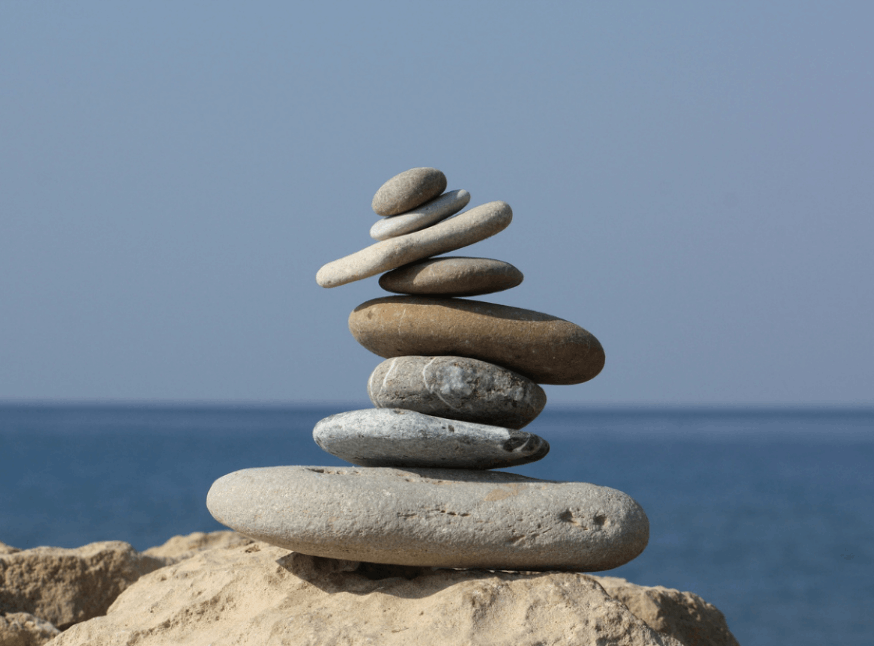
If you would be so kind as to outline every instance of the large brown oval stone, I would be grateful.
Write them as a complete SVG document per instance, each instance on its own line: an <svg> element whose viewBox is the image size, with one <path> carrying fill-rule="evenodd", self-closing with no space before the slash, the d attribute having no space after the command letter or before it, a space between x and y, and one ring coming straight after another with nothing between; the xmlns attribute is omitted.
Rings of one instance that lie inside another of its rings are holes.
<svg viewBox="0 0 874 646"><path fill-rule="evenodd" d="M398 268L382 275L379 280L379 285L386 291L405 294L428 295L471 296L498 292L518 286L524 278L522 272L512 265L503 261L485 258L459 257L442 257L425 259Z"/></svg>
<svg viewBox="0 0 874 646"><path fill-rule="evenodd" d="M541 384L573 384L585 382L595 377L603 368L605 357L602 346L594 336L584 329L560 318L529 310L471 300L434 297L397 296L370 300L357 307L349 316L349 328L356 340L369 350L385 358L416 355L443 355L471 357L509 368Z"/></svg>

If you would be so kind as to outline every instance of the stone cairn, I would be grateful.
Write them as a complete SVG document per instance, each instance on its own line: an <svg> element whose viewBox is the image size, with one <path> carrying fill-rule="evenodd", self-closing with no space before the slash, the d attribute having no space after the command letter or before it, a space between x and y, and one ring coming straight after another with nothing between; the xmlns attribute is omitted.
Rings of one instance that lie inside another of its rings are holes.
<svg viewBox="0 0 874 646"><path fill-rule="evenodd" d="M618 567L639 555L648 543L649 525L643 509L625 493L585 483L545 481L492 470L541 460L550 449L546 440L520 429L538 417L547 398L539 384L577 384L593 379L604 366L604 352L596 337L573 323L543 313L463 298L510 289L523 281L522 272L506 262L481 258L435 256L476 243L507 228L513 215L509 205L497 200L455 215L471 200L467 190L446 191L446 176L434 168L414 168L392 178L377 191L371 206L382 217L369 232L378 243L321 267L315 280L327 289L380 274L379 285L388 291L405 295L373 299L359 306L350 314L349 327L357 342L385 359L368 378L368 393L376 408L338 414L319 421L312 434L320 448L357 466L349 468L291 466L242 470L217 479L207 497L208 508L218 521L250 537L305 554L352 561L408 566L526 570L598 571Z"/></svg>

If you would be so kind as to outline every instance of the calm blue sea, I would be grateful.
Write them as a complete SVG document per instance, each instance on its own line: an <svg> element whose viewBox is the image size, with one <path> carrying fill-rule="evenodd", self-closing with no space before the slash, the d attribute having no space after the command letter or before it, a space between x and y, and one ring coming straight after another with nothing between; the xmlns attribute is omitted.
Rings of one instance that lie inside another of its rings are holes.
<svg viewBox="0 0 874 646"><path fill-rule="evenodd" d="M540 478L586 481L625 490L643 505L651 521L651 542L637 560L609 573L645 585L660 585L696 592L725 612L730 627L742 645L868 645L874 632L874 410L563 409L552 406L527 429L544 436L553 446L547 459L512 471ZM99 540L124 540L143 550L177 534L221 529L204 508L205 493L216 478L239 468L287 464L338 465L342 462L319 450L310 437L315 422L344 408L102 407L0 406L0 541L22 548L44 545L72 547Z"/></svg>

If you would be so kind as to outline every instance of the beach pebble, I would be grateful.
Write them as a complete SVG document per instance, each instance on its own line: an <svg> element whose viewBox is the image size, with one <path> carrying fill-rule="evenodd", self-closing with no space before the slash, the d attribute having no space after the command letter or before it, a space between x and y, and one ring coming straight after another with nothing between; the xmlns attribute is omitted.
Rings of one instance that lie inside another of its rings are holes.
<svg viewBox="0 0 874 646"><path fill-rule="evenodd" d="M508 226L512 219L512 210L506 202L497 201L482 205L464 212L451 219L445 220L423 230L378 242L362 250L324 265L317 273L316 280L319 285L327 288L334 287L376 275L415 261L455 250L475 243L498 233Z"/></svg>
<svg viewBox="0 0 874 646"><path fill-rule="evenodd" d="M375 195L372 201L372 208L379 216L390 216L400 214L415 208L438 196L446 189L447 179L442 172L433 168L421 167L411 169L394 176L382 185Z"/></svg>
<svg viewBox="0 0 874 646"><path fill-rule="evenodd" d="M401 408L444 418L518 429L528 424L538 416L545 406L547 398L543 389L529 379L500 366L467 357L439 356L401 356L383 361L371 374L367 386L369 398L377 408Z"/></svg>
<svg viewBox="0 0 874 646"><path fill-rule="evenodd" d="M642 508L629 496L617 490L585 483L542 481L504 472L440 469L349 468L288 466L241 470L224 476L211 485L206 504L216 520L247 536L300 553L343 560L415 566L525 570L597 571L615 568L635 558L647 545L650 525Z"/></svg>
<svg viewBox="0 0 874 646"><path fill-rule="evenodd" d="M376 408L341 413L321 420L314 428L313 439L326 452L359 466L384 467L424 467L470 469L484 469L503 468L533 462L543 458L549 451L549 444L538 436L517 430L435 417L410 410Z"/></svg>
<svg viewBox="0 0 874 646"><path fill-rule="evenodd" d="M519 285L524 279L522 272L512 265L503 261L484 258L458 257L442 257L418 261L398 268L382 275L379 280L379 285L387 291L405 294L430 295L472 296L503 291Z"/></svg>
<svg viewBox="0 0 874 646"><path fill-rule="evenodd" d="M375 223L370 231L370 236L377 240L384 240L423 229L436 223L456 213L465 207L470 202L470 193L465 190L455 190L444 194L428 202L413 210L394 216L382 219Z"/></svg>
<svg viewBox="0 0 874 646"><path fill-rule="evenodd" d="M605 357L601 344L591 333L574 324L556 317L529 310L472 300L422 296L394 296L370 300L355 308L349 318L349 329L357 341L367 349L384 358L418 355L466 356L502 366L521 374L540 384L573 384L585 382L595 377L603 368Z"/></svg>

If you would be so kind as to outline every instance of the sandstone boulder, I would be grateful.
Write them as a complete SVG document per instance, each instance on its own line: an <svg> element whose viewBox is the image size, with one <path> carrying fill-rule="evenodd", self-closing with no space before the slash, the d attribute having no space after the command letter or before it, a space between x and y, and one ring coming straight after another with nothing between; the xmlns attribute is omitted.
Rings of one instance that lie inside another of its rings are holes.
<svg viewBox="0 0 874 646"><path fill-rule="evenodd" d="M21 551L20 549L10 546L4 543L0 542L0 555L16 553Z"/></svg>
<svg viewBox="0 0 874 646"><path fill-rule="evenodd" d="M505 645L512 646L604 644L631 646L681 646L682 642L647 625L623 603L611 597L593 576L561 572L531 573L464 570L401 569L305 556L260 543L210 550L143 577L119 597L106 616L78 624L54 640L51 646L150 646L184 644L189 646L258 645L268 644L418 646Z"/></svg>
<svg viewBox="0 0 874 646"><path fill-rule="evenodd" d="M0 646L41 646L56 636L60 634L59 630L49 622L27 613L0 614Z"/></svg>
<svg viewBox="0 0 874 646"><path fill-rule="evenodd" d="M738 646L738 643L729 630L723 615L718 609L693 593L684 592L660 586L650 587L641 586L630 583L624 579L613 577L599 577L598 581L609 595L625 604L634 614L652 628L662 633L674 636L685 646Z"/></svg>
<svg viewBox="0 0 874 646"><path fill-rule="evenodd" d="M196 532L186 535L174 536L163 544L145 550L142 554L149 557L157 558L166 565L172 564L191 557L200 552L209 549L242 546L246 546L252 543L252 539L233 531L217 531L212 533Z"/></svg>
<svg viewBox="0 0 874 646"><path fill-rule="evenodd" d="M0 614L28 613L47 621L62 630L73 624L104 614L118 594L141 576L163 566L164 562L159 559L139 554L128 543L112 541L94 543L75 549L39 547L0 556Z"/></svg>

